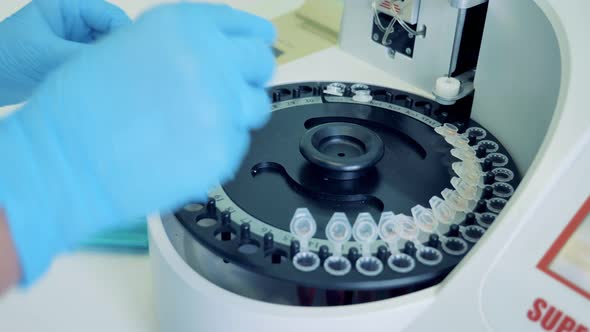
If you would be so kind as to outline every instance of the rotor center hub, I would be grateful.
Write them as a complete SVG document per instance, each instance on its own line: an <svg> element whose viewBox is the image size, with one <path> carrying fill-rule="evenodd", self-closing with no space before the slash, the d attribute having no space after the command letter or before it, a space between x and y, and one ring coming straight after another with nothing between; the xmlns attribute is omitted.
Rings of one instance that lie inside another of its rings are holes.
<svg viewBox="0 0 590 332"><path fill-rule="evenodd" d="M384 152L384 144L380 137L370 129L357 124L340 122L334 122L319 125L308 130L302 137L300 141L300 151L307 161L325 171L328 177L338 179L353 179L361 176L374 166L382 159Z"/></svg>

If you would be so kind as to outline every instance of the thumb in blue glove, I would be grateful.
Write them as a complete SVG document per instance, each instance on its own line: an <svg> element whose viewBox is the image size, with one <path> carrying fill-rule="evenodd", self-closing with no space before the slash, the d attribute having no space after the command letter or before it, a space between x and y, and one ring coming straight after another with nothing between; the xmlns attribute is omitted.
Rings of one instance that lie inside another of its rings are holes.
<svg viewBox="0 0 590 332"><path fill-rule="evenodd" d="M270 47L275 37L274 27L267 21L225 6L184 4L155 8L140 18L137 23L103 39L90 49L85 49L51 74L36 91L32 99L20 110L0 122L0 153L7 161L0 164L0 204L7 213L9 226L20 260L25 284L34 280L44 272L55 255L70 250L90 235L119 226L121 220L131 220L155 211L172 209L192 198L203 198L211 187L230 178L237 168L248 147L249 131L264 124L270 113L270 104L265 87L274 70L274 57Z"/></svg>
<svg viewBox="0 0 590 332"><path fill-rule="evenodd" d="M47 74L64 62L87 44L123 26L128 25L131 21L121 9L103 0L35 0L10 17L0 23L0 105L20 103L28 98L34 89L43 79Z"/></svg>

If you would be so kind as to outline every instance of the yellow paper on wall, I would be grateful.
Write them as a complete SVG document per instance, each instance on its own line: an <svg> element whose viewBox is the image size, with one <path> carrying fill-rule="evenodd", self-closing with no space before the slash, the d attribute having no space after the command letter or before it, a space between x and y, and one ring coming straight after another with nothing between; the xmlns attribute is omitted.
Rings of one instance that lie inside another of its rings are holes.
<svg viewBox="0 0 590 332"><path fill-rule="evenodd" d="M278 39L275 45L275 52L277 56L277 63L282 64L333 46L337 44L343 7L342 0L307 0L298 10L282 16L278 17L273 20L278 32Z"/></svg>

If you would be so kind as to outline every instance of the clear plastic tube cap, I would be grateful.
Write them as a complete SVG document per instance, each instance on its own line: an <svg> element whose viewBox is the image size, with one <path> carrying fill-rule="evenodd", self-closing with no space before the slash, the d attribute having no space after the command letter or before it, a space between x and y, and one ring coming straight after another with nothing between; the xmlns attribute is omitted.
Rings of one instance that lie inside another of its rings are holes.
<svg viewBox="0 0 590 332"><path fill-rule="evenodd" d="M463 164L464 168L465 168L472 171L476 171L482 173L483 173L482 166L479 160L477 159L472 160L464 161Z"/></svg>
<svg viewBox="0 0 590 332"><path fill-rule="evenodd" d="M453 209L457 211L463 212L467 211L469 206L468 201L461 196L460 197L459 193L453 190L446 188L441 192L441 193L446 203Z"/></svg>
<svg viewBox="0 0 590 332"><path fill-rule="evenodd" d="M433 212L434 217L441 223L447 225L453 222L456 215L456 211L449 206L444 200L437 196L433 196L429 201L429 203Z"/></svg>
<svg viewBox="0 0 590 332"><path fill-rule="evenodd" d="M370 213L360 213L357 218L354 224L352 231L353 238L358 242L362 244L369 244L373 242L377 239L378 235L378 227Z"/></svg>
<svg viewBox="0 0 590 332"><path fill-rule="evenodd" d="M388 243L392 243L399 238L399 236L396 231L396 227L395 216L393 212L383 212L380 219L378 227L378 232L381 239Z"/></svg>
<svg viewBox="0 0 590 332"><path fill-rule="evenodd" d="M468 138L458 135L454 136L449 136L445 137L445 141L450 144L456 148L467 149L471 150L473 149L469 146L469 142Z"/></svg>
<svg viewBox="0 0 590 332"><path fill-rule="evenodd" d="M403 239L409 241L415 240L418 236L419 231L415 223L413 218L403 214L395 215L396 233Z"/></svg>
<svg viewBox="0 0 590 332"><path fill-rule="evenodd" d="M346 85L342 83L336 82L327 85L324 91L324 93L332 95L341 96L343 95L346 88Z"/></svg>
<svg viewBox="0 0 590 332"><path fill-rule="evenodd" d="M370 90L369 86L366 85L361 83L356 83L351 86L351 91L354 93L361 91L363 91Z"/></svg>
<svg viewBox="0 0 590 332"><path fill-rule="evenodd" d="M352 227L345 213L338 212L333 214L330 220L327 225L325 230L326 236L329 241L334 243L341 244L349 241L352 235Z"/></svg>
<svg viewBox="0 0 590 332"><path fill-rule="evenodd" d="M477 187L471 184L470 184L458 177L453 177L451 180L451 184L460 195L467 200L474 200L476 196L477 192Z"/></svg>
<svg viewBox="0 0 590 332"><path fill-rule="evenodd" d="M355 93L351 99L357 102L367 103L372 101L373 99L373 97L371 95L370 90L362 90L355 92Z"/></svg>
<svg viewBox="0 0 590 332"><path fill-rule="evenodd" d="M452 77L445 76L437 78L434 91L436 95L443 98L450 99L456 98L460 91L461 82L457 79Z"/></svg>
<svg viewBox="0 0 590 332"><path fill-rule="evenodd" d="M353 84L351 87L351 92L354 94L352 98L354 101L361 102L370 102L373 98L371 95L371 91L369 87L367 85L361 84Z"/></svg>
<svg viewBox="0 0 590 332"><path fill-rule="evenodd" d="M471 185L479 185L482 179L482 172L480 166L479 168L479 163L472 161L464 161L460 162L456 162L452 164L452 168L454 172L458 175L458 177L462 179Z"/></svg>
<svg viewBox="0 0 590 332"><path fill-rule="evenodd" d="M438 226L438 222L435 218L431 210L427 209L420 205L415 205L411 210L412 215L417 226L423 231L427 233L433 233Z"/></svg>
<svg viewBox="0 0 590 332"><path fill-rule="evenodd" d="M435 128L435 132L445 137L449 136L453 136L457 135L458 129L455 125L448 123L444 123L443 125Z"/></svg>
<svg viewBox="0 0 590 332"><path fill-rule="evenodd" d="M481 172L481 167L480 163L476 160L474 159L470 159L472 160L467 160L459 162L455 162L451 165L455 168L464 170L472 172Z"/></svg>
<svg viewBox="0 0 590 332"><path fill-rule="evenodd" d="M307 208L297 208L292 218L290 225L291 234L300 239L310 239L316 234L317 225L313 217Z"/></svg>
<svg viewBox="0 0 590 332"><path fill-rule="evenodd" d="M451 155L463 161L476 161L476 156L474 151L470 149L456 148L455 148L451 150Z"/></svg>

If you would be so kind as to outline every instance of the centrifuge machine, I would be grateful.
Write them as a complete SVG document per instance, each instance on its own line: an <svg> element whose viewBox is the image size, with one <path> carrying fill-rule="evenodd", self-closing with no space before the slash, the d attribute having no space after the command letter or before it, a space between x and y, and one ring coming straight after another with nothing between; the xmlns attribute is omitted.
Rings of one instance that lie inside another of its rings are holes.
<svg viewBox="0 0 590 332"><path fill-rule="evenodd" d="M339 47L322 51L280 67L269 93L273 111L269 124L253 133L251 147L234 178L211 191L207 199L188 202L177 210L150 216L150 247L161 331L350 331L367 330L408 331L454 330L537 331L588 331L590 306L590 227L586 219L590 182L585 172L590 166L590 114L586 109L585 87L589 69L590 47L585 32L590 31L585 15L590 8L586 1L528 0L346 0L344 6Z"/></svg>

